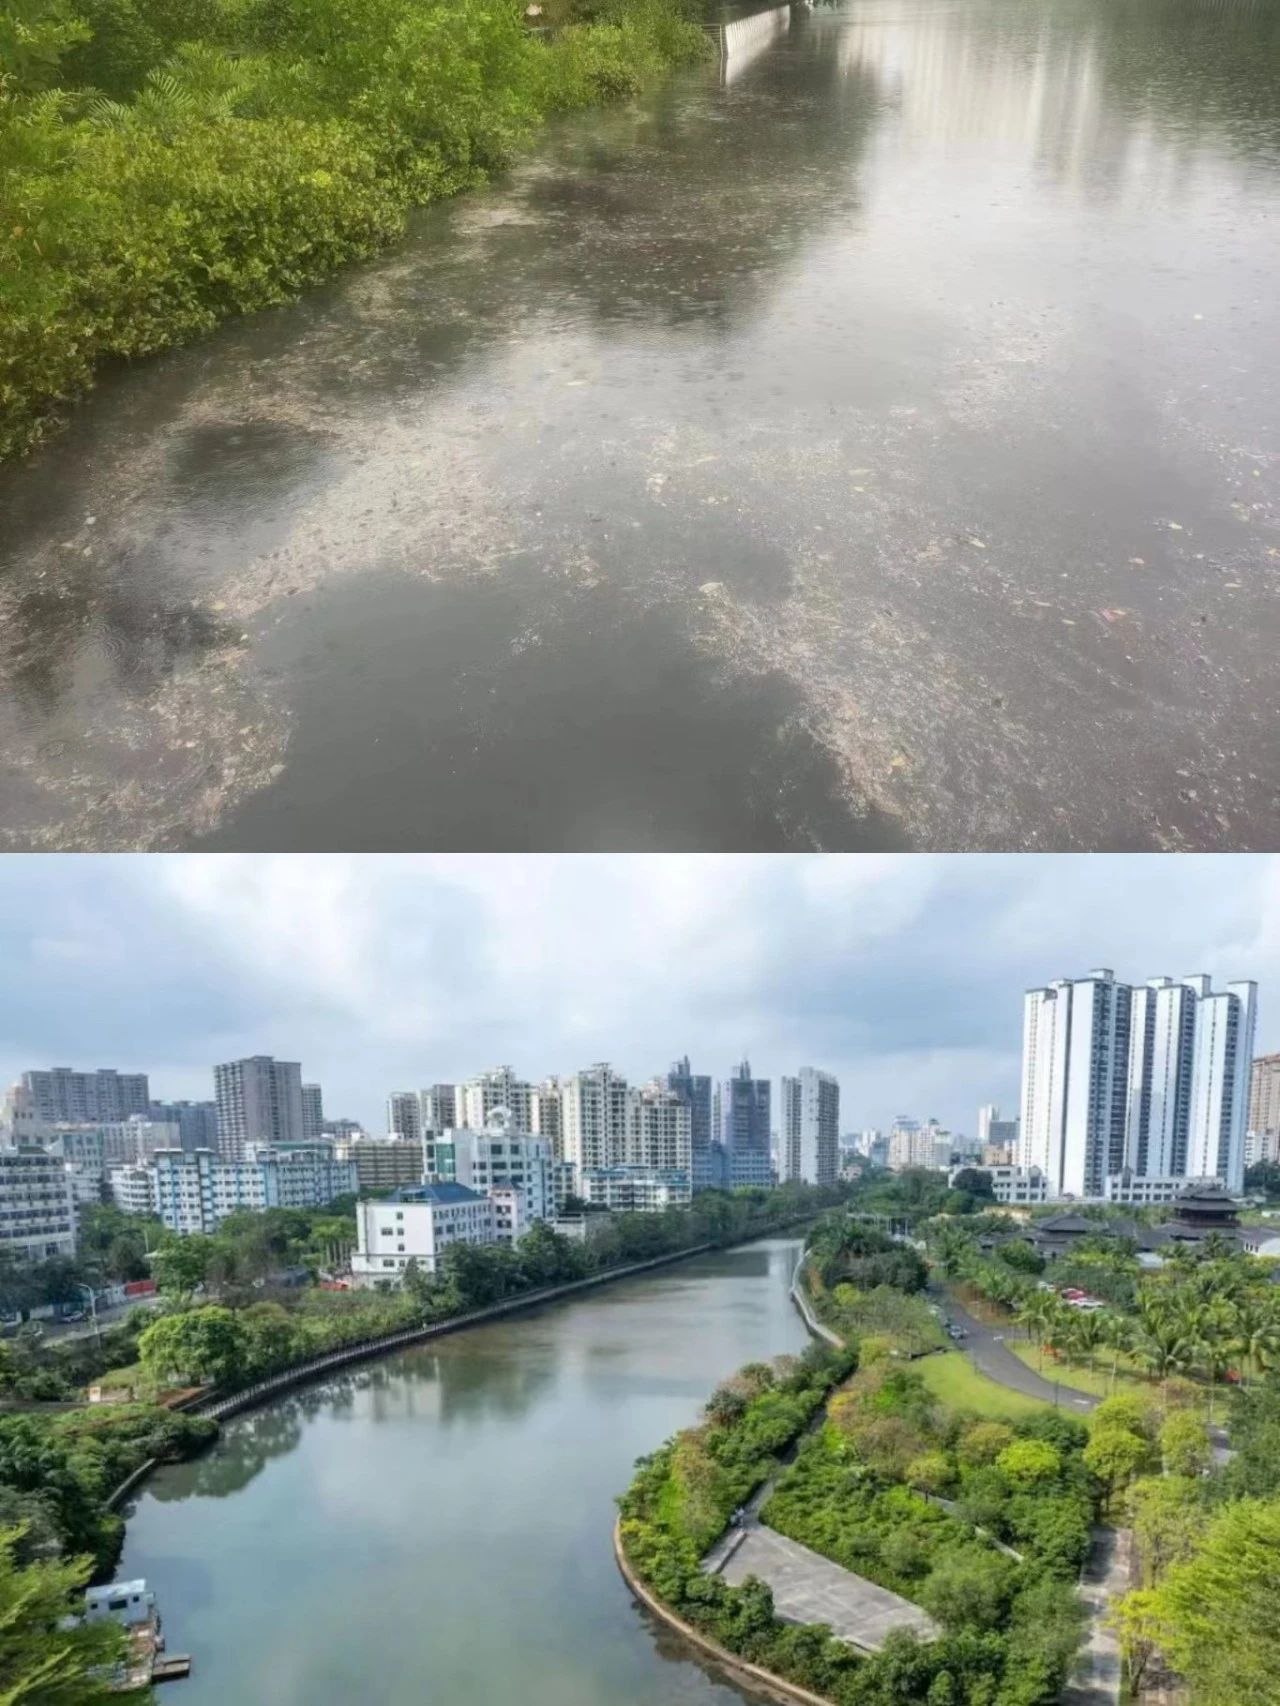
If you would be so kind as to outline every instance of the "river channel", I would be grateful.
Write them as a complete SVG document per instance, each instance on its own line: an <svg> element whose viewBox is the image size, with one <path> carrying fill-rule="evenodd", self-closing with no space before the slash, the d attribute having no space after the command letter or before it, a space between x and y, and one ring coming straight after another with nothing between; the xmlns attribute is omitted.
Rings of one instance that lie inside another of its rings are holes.
<svg viewBox="0 0 1280 1706"><path fill-rule="evenodd" d="M363 1366L229 1423L215 1448L199 1460L160 1471L137 1497L120 1574L145 1577L158 1594L170 1650L193 1653L193 1675L173 1688L172 1706L331 1706L412 1701L434 1706L725 1706L751 1697L707 1669L675 1637L638 1610L616 1569L610 1547L615 1495L627 1484L634 1460L694 1419L716 1381L748 1361L802 1349L808 1338L787 1293L800 1242L779 1238L704 1257Z"/></svg>
<svg viewBox="0 0 1280 1706"><path fill-rule="evenodd" d="M792 14L775 41L675 76L640 101L558 122L501 182L419 216L403 245L288 307L229 325L198 345L108 377L42 454L0 474L0 844L18 848L1235 848L1275 846L1280 792L1276 594L1280 555L1280 9L1270 0L850 0Z"/></svg>

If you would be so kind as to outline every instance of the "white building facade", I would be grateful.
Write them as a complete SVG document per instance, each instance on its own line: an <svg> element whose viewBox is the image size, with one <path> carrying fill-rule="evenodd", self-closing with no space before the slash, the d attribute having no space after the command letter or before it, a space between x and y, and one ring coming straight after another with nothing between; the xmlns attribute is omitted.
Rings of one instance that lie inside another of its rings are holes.
<svg viewBox="0 0 1280 1706"><path fill-rule="evenodd" d="M521 1080L510 1066L501 1066L478 1075L457 1087L456 1116L451 1126L483 1130L492 1114L501 1109L508 1111L516 1128L524 1133L532 1130L532 1087L528 1082Z"/></svg>
<svg viewBox="0 0 1280 1706"><path fill-rule="evenodd" d="M688 1102L656 1079L628 1093L626 1109L625 1165L688 1174L692 1173L692 1115Z"/></svg>
<svg viewBox="0 0 1280 1706"><path fill-rule="evenodd" d="M783 1180L824 1186L836 1183L839 1170L839 1085L834 1075L811 1068L803 1068L796 1077L784 1077L781 1082L782 1118L782 1136L780 1176Z"/></svg>
<svg viewBox="0 0 1280 1706"><path fill-rule="evenodd" d="M242 1161L226 1162L210 1150L159 1152L149 1169L155 1211L167 1229L183 1235L214 1233L228 1215L239 1209L320 1208L358 1189L355 1163L338 1159L330 1144L283 1146L250 1144ZM129 1193L137 1191L136 1181L120 1178L120 1189ZM111 1183L114 1195L118 1179L113 1175Z"/></svg>
<svg viewBox="0 0 1280 1706"><path fill-rule="evenodd" d="M497 1241L495 1205L486 1197L457 1183L441 1182L407 1188L386 1201L361 1200L357 1205L356 1245L351 1258L352 1279L355 1286L399 1285L410 1260L428 1275L437 1274L444 1251L455 1242L489 1246Z"/></svg>
<svg viewBox="0 0 1280 1706"><path fill-rule="evenodd" d="M493 1109L485 1129L454 1128L424 1141L423 1182L455 1182L485 1196L497 1189L520 1191L523 1203L522 1219L525 1227L536 1220L550 1220L556 1217L554 1158L549 1140L517 1128L512 1117L504 1108Z"/></svg>
<svg viewBox="0 0 1280 1706"><path fill-rule="evenodd" d="M1022 1168L1039 1167L1048 1178L1051 1197L1106 1198L1108 1181L1125 1175L1156 1180L1218 1178L1232 1193L1242 1189L1256 995L1253 983L1234 983L1215 994L1207 976L1157 977L1135 988L1117 981L1108 969L1077 980L1060 980L1025 996L1022 1094L1018 1160Z"/></svg>
<svg viewBox="0 0 1280 1706"><path fill-rule="evenodd" d="M651 1168L622 1165L610 1168L583 1169L579 1174L580 1194L588 1205L617 1212L653 1213L672 1208L686 1208L693 1200L690 1174Z"/></svg>
<svg viewBox="0 0 1280 1706"><path fill-rule="evenodd" d="M72 1186L61 1160L38 1149L0 1149L0 1249L22 1266L74 1256L76 1244L75 1204Z"/></svg>
<svg viewBox="0 0 1280 1706"><path fill-rule="evenodd" d="M1195 1179L1218 1178L1233 1195L1243 1190L1251 1070L1256 1022L1257 986L1253 981L1231 982L1221 994L1209 991L1207 978L1198 999L1191 1113L1188 1137L1188 1176Z"/></svg>
<svg viewBox="0 0 1280 1706"><path fill-rule="evenodd" d="M615 1073L608 1063L599 1064L565 1079L562 1088L561 1157L582 1171L622 1165L626 1156L628 1086L626 1079Z"/></svg>
<svg viewBox="0 0 1280 1706"><path fill-rule="evenodd" d="M1106 1177L1124 1167L1127 1123L1127 1097L1132 989L1117 982L1109 969L1100 969L1079 980L1059 980L1044 989L1027 992L1024 1005L1023 1081L1018 1161L1025 1170L1037 1166L1047 1177L1051 1196L1101 1197Z"/></svg>

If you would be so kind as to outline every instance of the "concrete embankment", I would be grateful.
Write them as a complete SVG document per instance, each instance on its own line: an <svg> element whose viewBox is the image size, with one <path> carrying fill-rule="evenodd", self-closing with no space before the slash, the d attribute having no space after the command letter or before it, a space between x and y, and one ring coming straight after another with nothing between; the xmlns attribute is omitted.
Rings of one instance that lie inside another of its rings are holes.
<svg viewBox="0 0 1280 1706"><path fill-rule="evenodd" d="M621 1519L615 1522L613 1538L615 1557L620 1571L630 1590L641 1604L664 1623L711 1657L728 1672L783 1702L799 1702L803 1706L831 1706L829 1700L775 1675L738 1657L715 1641L680 1618L648 1589L635 1572L626 1556L621 1533Z"/></svg>

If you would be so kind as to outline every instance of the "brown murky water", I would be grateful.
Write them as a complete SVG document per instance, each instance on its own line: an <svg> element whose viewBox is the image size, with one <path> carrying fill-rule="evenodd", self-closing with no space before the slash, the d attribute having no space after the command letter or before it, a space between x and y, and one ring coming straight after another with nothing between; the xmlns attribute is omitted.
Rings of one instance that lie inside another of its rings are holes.
<svg viewBox="0 0 1280 1706"><path fill-rule="evenodd" d="M795 12L788 32L755 55L676 77L644 102L563 123L501 184L422 216L402 248L306 299L104 383L55 446L0 479L0 837L8 847L469 848L1240 848L1278 845L1277 644L1280 201L1280 7L1254 0L847 0L842 9Z"/></svg>

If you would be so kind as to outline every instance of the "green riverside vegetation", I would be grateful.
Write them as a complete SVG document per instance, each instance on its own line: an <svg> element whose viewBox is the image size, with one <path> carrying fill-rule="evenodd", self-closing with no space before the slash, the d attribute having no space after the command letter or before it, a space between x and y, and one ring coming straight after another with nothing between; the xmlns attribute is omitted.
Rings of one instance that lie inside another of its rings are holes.
<svg viewBox="0 0 1280 1706"><path fill-rule="evenodd" d="M225 317L278 304L351 260L369 256L402 235L410 208L478 184L505 164L549 114L632 94L667 68L699 57L707 42L680 0L546 0L537 34L525 27L520 0L10 0L0 15L0 458L26 450L107 359L142 357L205 333Z"/></svg>
<svg viewBox="0 0 1280 1706"><path fill-rule="evenodd" d="M994 1421L940 1404L913 1364L933 1321L918 1295L928 1275L919 1254L837 1211L820 1221L808 1244L806 1275L823 1313L872 1328L845 1352L813 1347L798 1364L754 1365L711 1397L700 1426L687 1430L644 1461L621 1504L621 1539L630 1563L656 1594L683 1619L744 1659L845 1706L1047 1706L1057 1700L1080 1638L1083 1616L1073 1586L1090 1544L1090 1520L1106 1487L1087 1460L1093 1436L1079 1421L1044 1406L1010 1421ZM701 1572L700 1558L747 1492L775 1474L778 1478L761 1518L781 1533L925 1607L941 1628L933 1640L895 1632L877 1655L863 1655L823 1626L794 1626L776 1618L768 1585L751 1578L738 1587ZM760 1426L772 1397L803 1392L788 1438ZM833 1377L824 1419L811 1431L808 1421ZM777 1453L798 1440L794 1462L783 1469ZM739 1461L749 1466L735 1477L724 1470Z"/></svg>
<svg viewBox="0 0 1280 1706"><path fill-rule="evenodd" d="M586 1240L572 1241L541 1222L514 1246L451 1246L437 1276L407 1269L402 1292L322 1290L316 1277L351 1244L353 1198L316 1210L241 1211L227 1218L213 1237L178 1237L106 1206L85 1211L78 1262L0 1273L0 1288L11 1308L76 1294L76 1284L131 1278L150 1265L162 1294L157 1308L134 1307L127 1320L72 1343L44 1342L33 1324L0 1343L0 1600L0 1697L39 1706L84 1706L108 1698L103 1676L123 1649L118 1629L52 1636L86 1581L109 1578L119 1556L124 1522L107 1505L112 1491L150 1459L172 1462L200 1451L218 1434L215 1421L166 1407L186 1387L225 1395L333 1349L436 1322L518 1295L703 1245L722 1246L798 1223L847 1196L848 1186L824 1190L804 1186L701 1194L692 1208L655 1215L589 1215ZM768 1439L791 1437L796 1406L774 1398L760 1425ZM136 1400L87 1406L83 1388L89 1381Z"/></svg>

